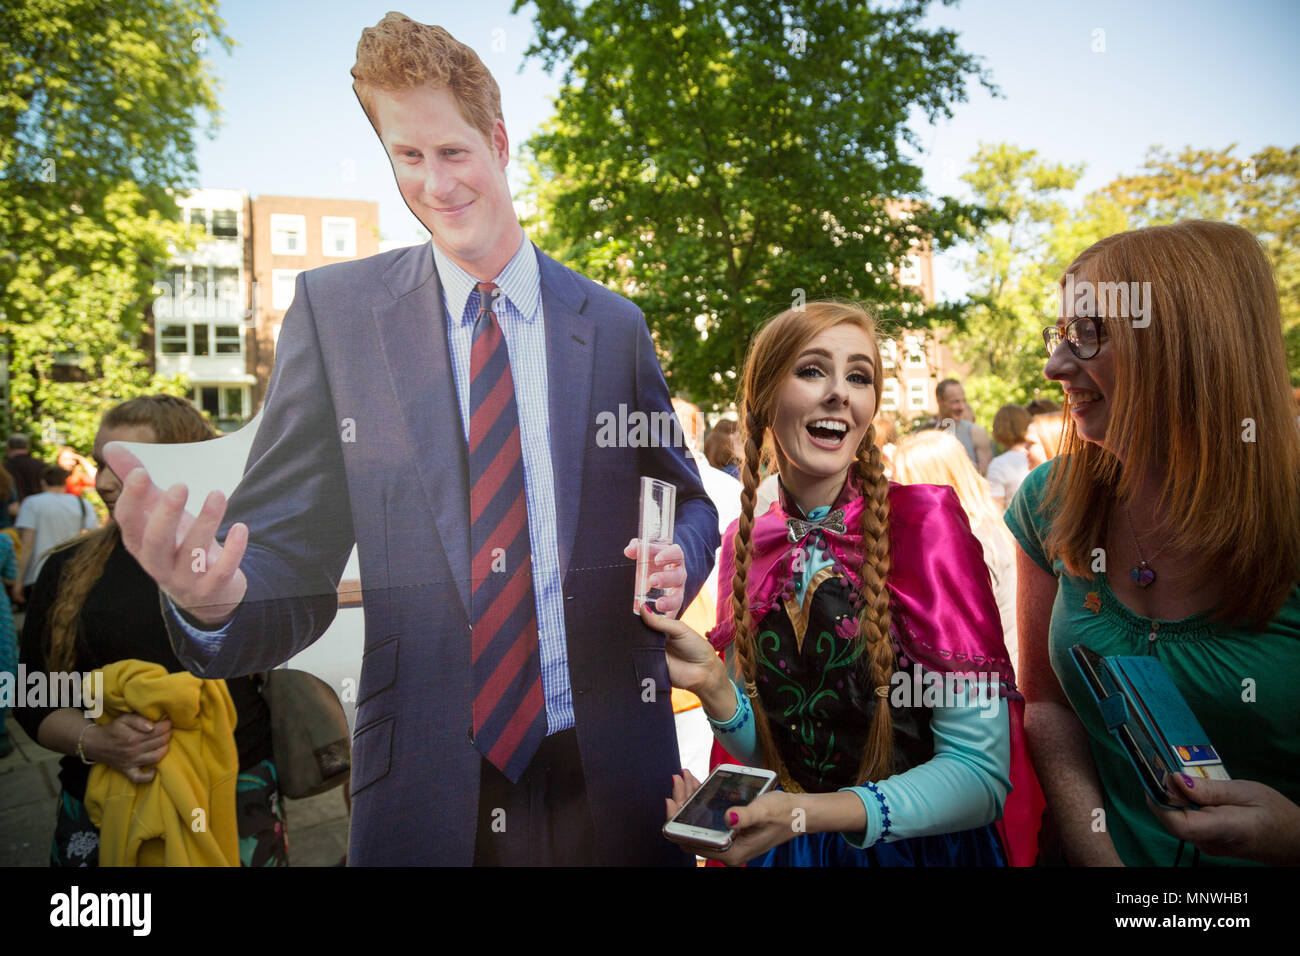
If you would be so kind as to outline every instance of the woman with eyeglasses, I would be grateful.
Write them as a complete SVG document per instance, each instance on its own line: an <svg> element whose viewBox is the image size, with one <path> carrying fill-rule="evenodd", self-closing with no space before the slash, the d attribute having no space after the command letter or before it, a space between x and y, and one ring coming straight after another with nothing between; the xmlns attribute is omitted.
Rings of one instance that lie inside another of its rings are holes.
<svg viewBox="0 0 1300 956"><path fill-rule="evenodd" d="M1294 861L1300 842L1300 693L1300 441L1291 400L1274 276L1260 244L1242 228L1220 223L1193 221L1113 235L1082 252L1062 276L1062 318L1043 333L1049 355L1045 375L1063 386L1067 413L1061 455L1030 473L1005 516L1018 542L1018 610L1026 725L1035 764L1066 854L1076 864L1172 865L1194 856L1179 839L1205 849L1200 865ZM1156 812L1070 658L1069 648L1078 642L1103 655L1152 655L1161 661L1237 783L1225 786L1188 776L1173 785L1205 809Z"/></svg>

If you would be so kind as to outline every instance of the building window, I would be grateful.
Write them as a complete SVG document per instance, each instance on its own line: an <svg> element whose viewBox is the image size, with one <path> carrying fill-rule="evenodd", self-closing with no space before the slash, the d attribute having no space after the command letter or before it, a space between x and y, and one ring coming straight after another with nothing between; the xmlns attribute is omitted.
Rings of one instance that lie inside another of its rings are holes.
<svg viewBox="0 0 1300 956"><path fill-rule="evenodd" d="M160 327L158 340L160 354L188 354L188 326L182 325L164 325Z"/></svg>
<svg viewBox="0 0 1300 956"><path fill-rule="evenodd" d="M272 253L278 255L306 255L305 215L271 214L271 239Z"/></svg>
<svg viewBox="0 0 1300 956"><path fill-rule="evenodd" d="M898 410L899 388L899 384L897 379L893 378L887 378L883 383L881 405L883 411L894 412Z"/></svg>
<svg viewBox="0 0 1300 956"><path fill-rule="evenodd" d="M295 289L296 277L301 270L274 269L272 273L272 308L278 310L287 310L293 301Z"/></svg>
<svg viewBox="0 0 1300 956"><path fill-rule="evenodd" d="M236 428L245 421L248 404L248 391L246 386L204 385L195 385L190 390L190 400L217 423L218 427L225 429Z"/></svg>
<svg viewBox="0 0 1300 956"><path fill-rule="evenodd" d="M908 407L912 410L923 410L925 407L927 387L927 382L924 380L917 380L915 379L908 382Z"/></svg>
<svg viewBox="0 0 1300 956"><path fill-rule="evenodd" d="M206 325L192 325L194 342L193 347L192 354L196 356L206 356L210 354L209 339L209 327Z"/></svg>
<svg viewBox="0 0 1300 956"><path fill-rule="evenodd" d="M232 319L242 317L242 304L239 293L239 272L237 268L217 267L213 269L211 297L215 303L215 317Z"/></svg>
<svg viewBox="0 0 1300 956"><path fill-rule="evenodd" d="M202 228L206 234L207 228L207 213L205 209L191 208L189 211L189 218L190 224Z"/></svg>
<svg viewBox="0 0 1300 956"><path fill-rule="evenodd" d="M885 368L895 368L897 361L897 354L898 350L896 341L889 339L881 341L880 346L882 363Z"/></svg>
<svg viewBox="0 0 1300 956"><path fill-rule="evenodd" d="M354 257L356 253L356 220L352 218L323 216L322 221L323 254L328 257Z"/></svg>
<svg viewBox="0 0 1300 956"><path fill-rule="evenodd" d="M905 360L908 368L925 368L925 355L924 344L918 336L907 336L905 344L906 349Z"/></svg>
<svg viewBox="0 0 1300 956"><path fill-rule="evenodd" d="M211 231L214 238L225 240L234 240L239 239L238 214L237 210L214 210L212 217L212 227Z"/></svg>
<svg viewBox="0 0 1300 956"><path fill-rule="evenodd" d="M217 354L239 354L242 349L242 339L240 325L216 325L215 330L215 350Z"/></svg>

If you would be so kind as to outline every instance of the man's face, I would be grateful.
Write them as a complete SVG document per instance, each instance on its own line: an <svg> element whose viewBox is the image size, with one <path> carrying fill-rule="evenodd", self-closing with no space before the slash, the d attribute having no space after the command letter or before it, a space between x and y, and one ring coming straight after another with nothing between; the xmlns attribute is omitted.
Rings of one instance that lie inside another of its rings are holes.
<svg viewBox="0 0 1300 956"><path fill-rule="evenodd" d="M966 402L962 385L950 385L944 390L939 409L940 418L958 420L963 419L966 408Z"/></svg>
<svg viewBox="0 0 1300 956"><path fill-rule="evenodd" d="M497 120L490 142L462 116L451 91L425 86L401 92L377 91L374 100L374 112L381 138L405 202L444 254L481 281L493 279L516 252L522 237L505 174L509 150L504 124Z"/></svg>

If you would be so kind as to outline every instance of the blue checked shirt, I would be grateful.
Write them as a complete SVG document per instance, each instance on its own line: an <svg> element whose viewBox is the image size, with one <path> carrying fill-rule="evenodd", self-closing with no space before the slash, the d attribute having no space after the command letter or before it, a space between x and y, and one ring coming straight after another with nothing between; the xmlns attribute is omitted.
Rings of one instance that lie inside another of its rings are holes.
<svg viewBox="0 0 1300 956"><path fill-rule="evenodd" d="M540 666L549 735L575 726L571 685L568 671L562 588L558 565L557 525L551 450L545 330L538 263L533 245L525 237L514 257L493 281L501 291L494 308L507 346L518 409L532 558L533 579L539 635ZM470 361L473 327L480 306L476 279L447 257L432 243L435 262L442 285L452 367L464 432L468 436L470 416Z"/></svg>

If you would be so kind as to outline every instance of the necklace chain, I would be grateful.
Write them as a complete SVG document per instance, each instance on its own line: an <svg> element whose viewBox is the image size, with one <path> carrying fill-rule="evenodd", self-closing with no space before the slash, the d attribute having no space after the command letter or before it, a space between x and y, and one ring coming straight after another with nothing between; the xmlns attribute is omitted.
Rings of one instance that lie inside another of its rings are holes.
<svg viewBox="0 0 1300 956"><path fill-rule="evenodd" d="M1131 536L1134 542L1139 558L1141 564L1149 566L1151 561L1154 561L1164 551L1168 544L1168 542L1152 555L1150 562L1145 558L1143 554L1139 539L1135 531L1131 516L1131 512L1126 504L1125 511L1127 520Z"/></svg>

